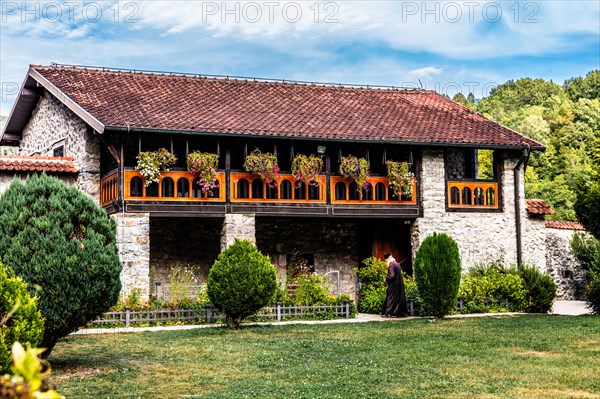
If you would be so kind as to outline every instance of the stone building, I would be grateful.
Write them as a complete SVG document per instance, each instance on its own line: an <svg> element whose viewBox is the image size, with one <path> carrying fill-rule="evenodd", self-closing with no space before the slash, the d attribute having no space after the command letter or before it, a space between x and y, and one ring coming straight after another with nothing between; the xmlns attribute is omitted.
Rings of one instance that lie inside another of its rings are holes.
<svg viewBox="0 0 600 399"><path fill-rule="evenodd" d="M355 296L357 283L354 271L362 259L392 250L410 273L413 257L423 239L434 232L448 232L459 244L464 269L501 251L510 263L532 262L545 269L547 260L539 253L532 258L527 251L539 251L547 240L533 230L525 204L523 186L524 169L531 151L545 149L541 144L489 120L429 90L392 89L217 78L176 74L158 74L52 65L30 67L17 100L1 136L0 145L18 145L22 156L69 156L78 171L73 183L103 206L117 221L124 291L139 288L145 296L153 292L155 281L167 286L170 271L179 266L190 267L201 282L219 253L236 238L250 239L282 269L295 251L310 260L316 272L332 276L342 292ZM186 167L186 155L196 150L219 154L217 186L204 193ZM176 154L179 160L154 183L148 184L136 169L138 153L163 147ZM243 169L245 157L256 148L276 155L282 173L270 184ZM291 171L291 162L297 154L320 154L325 166L317 181L310 185L295 181ZM337 172L342 158L351 154L371 161L371 189L363 189ZM395 195L387 178L386 164L390 160L407 163L414 175L411 194ZM478 153L483 150L493 152L491 174L481 179Z"/></svg>

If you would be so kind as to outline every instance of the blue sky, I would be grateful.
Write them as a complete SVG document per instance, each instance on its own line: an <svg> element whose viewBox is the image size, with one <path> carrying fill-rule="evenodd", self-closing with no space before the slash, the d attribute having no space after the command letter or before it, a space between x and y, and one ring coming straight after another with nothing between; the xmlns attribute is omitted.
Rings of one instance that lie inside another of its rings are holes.
<svg viewBox="0 0 600 399"><path fill-rule="evenodd" d="M451 95L459 91L467 95L470 90L479 98L486 95L489 89L508 80L527 76L551 79L561 84L568 77L584 75L590 70L600 68L600 1L320 1L128 1L45 1L31 2L0 0L0 80L2 91L0 114L8 115L29 65L56 63L207 74L247 76L322 82L423 87Z"/></svg>

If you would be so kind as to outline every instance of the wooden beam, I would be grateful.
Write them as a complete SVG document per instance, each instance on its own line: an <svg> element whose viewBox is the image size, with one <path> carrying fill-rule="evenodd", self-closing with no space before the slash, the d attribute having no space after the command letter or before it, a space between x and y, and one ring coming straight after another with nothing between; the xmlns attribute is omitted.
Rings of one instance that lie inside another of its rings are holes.
<svg viewBox="0 0 600 399"><path fill-rule="evenodd" d="M112 144L107 142L103 135L98 135L100 139L100 140L105 146L108 150L115 161L119 164L121 163L121 159L120 158L119 153Z"/></svg>

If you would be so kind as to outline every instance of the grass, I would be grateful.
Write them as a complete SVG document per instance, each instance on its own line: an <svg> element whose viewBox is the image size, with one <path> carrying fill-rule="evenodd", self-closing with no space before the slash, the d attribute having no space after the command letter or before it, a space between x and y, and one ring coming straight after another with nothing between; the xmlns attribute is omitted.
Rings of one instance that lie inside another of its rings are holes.
<svg viewBox="0 0 600 399"><path fill-rule="evenodd" d="M339 398L348 399L371 398L383 399L390 398L526 398L600 398L600 317L584 316L577 317L524 315L496 317L450 319L435 323L424 319L356 324L337 324L249 327L234 332L222 328L94 336L72 336L58 343L49 359L54 368L51 380L67 398L283 398L296 399Z"/></svg>

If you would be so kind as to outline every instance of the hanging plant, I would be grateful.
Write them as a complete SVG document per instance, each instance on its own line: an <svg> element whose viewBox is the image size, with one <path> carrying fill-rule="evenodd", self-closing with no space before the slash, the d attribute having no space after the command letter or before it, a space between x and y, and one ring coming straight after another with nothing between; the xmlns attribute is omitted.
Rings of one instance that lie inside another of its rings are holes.
<svg viewBox="0 0 600 399"><path fill-rule="evenodd" d="M194 151L187 156L187 164L188 172L198 177L197 183L201 188L202 192L208 192L212 195L212 189L217 188L217 170L219 158L217 154L197 151Z"/></svg>
<svg viewBox="0 0 600 399"><path fill-rule="evenodd" d="M409 166L406 162L402 162L386 161L387 168L387 172L389 184L396 196L411 196L412 193L414 174L410 171Z"/></svg>
<svg viewBox="0 0 600 399"><path fill-rule="evenodd" d="M271 153L261 153L259 149L255 149L247 156L243 165L245 170L250 173L257 174L268 184L272 184L279 175L280 168L277 164L277 156Z"/></svg>
<svg viewBox="0 0 600 399"><path fill-rule="evenodd" d="M350 155L342 158L339 169L339 173L345 178L353 178L357 182L358 186L366 190L370 189L371 184L369 180L370 174L370 162L363 158L358 158L354 156Z"/></svg>
<svg viewBox="0 0 600 399"><path fill-rule="evenodd" d="M168 171L168 167L176 163L177 159L175 155L164 148L154 151L142 152L138 153L136 170L144 177L146 187L153 183L157 183L160 177L161 171Z"/></svg>
<svg viewBox="0 0 600 399"><path fill-rule="evenodd" d="M298 186L300 186L303 181L306 185L311 184L315 186L318 186L317 178L323 167L323 161L321 157L313 155L308 156L301 154L297 154L292 161L291 169Z"/></svg>

